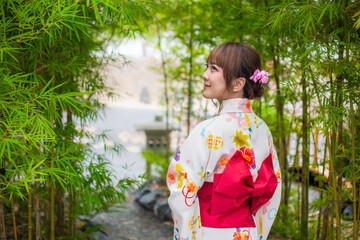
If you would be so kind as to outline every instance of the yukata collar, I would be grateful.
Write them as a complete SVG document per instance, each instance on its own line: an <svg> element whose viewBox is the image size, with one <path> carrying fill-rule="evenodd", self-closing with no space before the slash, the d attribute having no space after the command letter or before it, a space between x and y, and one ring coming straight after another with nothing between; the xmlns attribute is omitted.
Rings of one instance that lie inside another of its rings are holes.
<svg viewBox="0 0 360 240"><path fill-rule="evenodd" d="M240 112L249 113L253 112L252 108L251 107L250 100L246 98L231 98L233 99L229 99L223 100L223 101L220 106L219 113L219 114L223 113L234 112Z"/></svg>

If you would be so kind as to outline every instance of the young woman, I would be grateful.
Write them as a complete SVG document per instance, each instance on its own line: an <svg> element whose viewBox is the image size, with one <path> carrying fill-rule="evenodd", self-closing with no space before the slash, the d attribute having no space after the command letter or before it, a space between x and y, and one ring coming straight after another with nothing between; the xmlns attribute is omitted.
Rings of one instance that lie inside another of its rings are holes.
<svg viewBox="0 0 360 240"><path fill-rule="evenodd" d="M281 187L280 167L270 131L264 121L253 113L249 99L260 98L264 91L262 85L268 81L268 73L261 70L261 62L260 57L255 48L245 43L225 43L216 47L208 57L206 70L203 75L204 85L203 97L210 99L217 99L220 104L219 113L214 117L204 121L195 126L171 162L168 170L167 183L170 191L169 204L173 213L175 240L188 240L192 239L201 240L266 240L280 204Z"/></svg>

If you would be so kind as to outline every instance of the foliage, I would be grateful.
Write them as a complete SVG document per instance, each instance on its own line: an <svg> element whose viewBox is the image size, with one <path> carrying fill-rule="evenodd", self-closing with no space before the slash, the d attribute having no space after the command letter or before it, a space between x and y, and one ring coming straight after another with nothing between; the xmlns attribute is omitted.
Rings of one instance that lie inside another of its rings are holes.
<svg viewBox="0 0 360 240"><path fill-rule="evenodd" d="M149 164L154 167L155 173L151 172L149 178L153 177L153 175L161 175L159 176L163 179L166 179L167 172L169 164L169 160L165 158L165 152L161 151L157 151L155 152L151 150L146 150L142 152L142 155ZM169 154L172 155L173 155L173 153Z"/></svg>
<svg viewBox="0 0 360 240"><path fill-rule="evenodd" d="M0 229L0 238L4 238L11 222L5 222L4 217L15 204L28 205L28 220L29 230L27 234L19 230L20 238L31 237L51 239L68 237L67 239L76 238L75 222L77 214L89 214L95 209L105 208L111 204L125 199L124 191L130 187L132 182L128 179L115 183L108 161L101 155L96 154L92 148L92 141L103 141L106 134L95 135L85 129L86 123L97 118L97 109L103 107L98 98L103 94L111 95L112 91L105 86L101 72L106 63L117 59L104 53L104 47L109 39L116 35L122 38L129 37L142 30L139 20L145 18L150 5L144 1L119 1L97 0L93 1L47 0L34 1L10 0L0 2L0 26L1 30L0 69L1 88L0 93L0 166L1 173L0 190L0 225L6 227ZM14 237L17 240L16 220L21 214L12 210L12 226ZM119 146L109 147L104 143L104 150L119 152ZM32 232L33 218L36 229Z"/></svg>

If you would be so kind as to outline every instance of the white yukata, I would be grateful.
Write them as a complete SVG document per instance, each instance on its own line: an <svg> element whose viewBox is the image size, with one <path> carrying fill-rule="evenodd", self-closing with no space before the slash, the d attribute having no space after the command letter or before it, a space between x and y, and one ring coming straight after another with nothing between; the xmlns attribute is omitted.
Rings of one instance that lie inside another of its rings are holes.
<svg viewBox="0 0 360 240"><path fill-rule="evenodd" d="M192 239L201 240L265 240L268 236L279 206L281 193L281 180L279 163L271 134L265 122L253 113L249 100L245 98L235 98L222 101L220 113L215 116L196 125L182 145L169 166L167 177L167 184L170 191L169 204L172 210L174 223L174 240L188 240Z"/></svg>

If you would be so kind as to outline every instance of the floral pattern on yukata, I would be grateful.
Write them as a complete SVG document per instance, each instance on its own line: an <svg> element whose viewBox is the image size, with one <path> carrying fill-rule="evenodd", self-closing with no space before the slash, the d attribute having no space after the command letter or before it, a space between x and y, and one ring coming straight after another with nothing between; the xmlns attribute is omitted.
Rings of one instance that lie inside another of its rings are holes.
<svg viewBox="0 0 360 240"><path fill-rule="evenodd" d="M238 229L234 232L233 236L233 240L252 240L252 238L250 234L250 231L246 230L240 231L242 230Z"/></svg>

